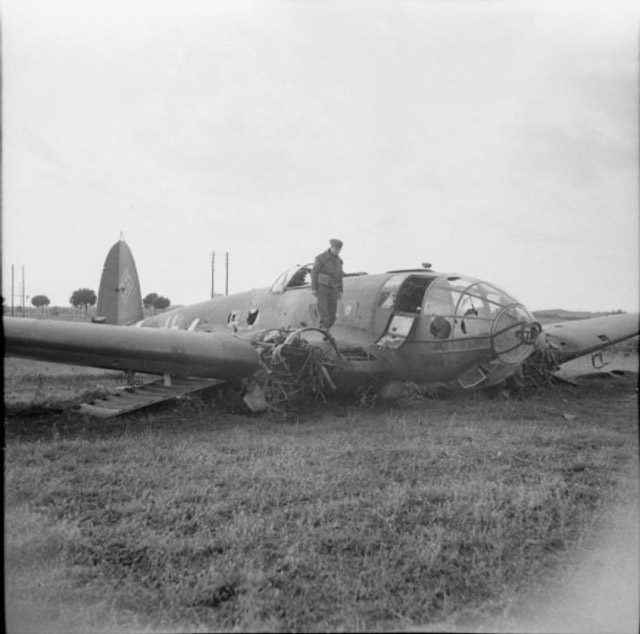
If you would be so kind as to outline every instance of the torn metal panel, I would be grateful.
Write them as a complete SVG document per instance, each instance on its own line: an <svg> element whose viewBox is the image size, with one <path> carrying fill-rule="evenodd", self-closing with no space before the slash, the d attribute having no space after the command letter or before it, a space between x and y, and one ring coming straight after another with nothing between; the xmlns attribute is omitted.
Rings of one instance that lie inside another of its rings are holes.
<svg viewBox="0 0 640 634"><path fill-rule="evenodd" d="M216 386L222 385L225 381L209 379L189 379L172 377L171 385L166 385L164 378L134 387L126 387L110 393L89 403L82 403L78 409L82 413L101 418L110 418L133 412L157 404L174 400L199 393Z"/></svg>
<svg viewBox="0 0 640 634"><path fill-rule="evenodd" d="M584 355L604 349L613 344L633 336L638 333L638 314L618 314L581 320L574 320L544 325L544 338L539 345L543 347L554 349L557 360L562 363Z"/></svg>

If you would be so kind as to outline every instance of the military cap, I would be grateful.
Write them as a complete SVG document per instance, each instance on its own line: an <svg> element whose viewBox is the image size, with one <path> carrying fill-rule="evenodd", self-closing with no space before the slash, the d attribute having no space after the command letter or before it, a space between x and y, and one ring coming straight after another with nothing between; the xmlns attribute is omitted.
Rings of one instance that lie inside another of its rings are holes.
<svg viewBox="0 0 640 634"><path fill-rule="evenodd" d="M329 241L331 247L341 248L343 246L343 242L341 240L337 239L332 239Z"/></svg>

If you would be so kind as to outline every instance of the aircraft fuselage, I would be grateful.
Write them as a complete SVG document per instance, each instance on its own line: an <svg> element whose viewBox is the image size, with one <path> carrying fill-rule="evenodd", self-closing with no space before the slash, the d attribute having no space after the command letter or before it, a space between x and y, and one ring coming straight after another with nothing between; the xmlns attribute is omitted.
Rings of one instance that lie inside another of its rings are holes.
<svg viewBox="0 0 640 634"><path fill-rule="evenodd" d="M330 332L342 351L362 350L373 356L376 378L406 380L425 384L455 381L462 387L491 384L506 379L533 350L539 329L530 312L507 293L495 286L472 278L419 269L371 275L359 274L344 277L344 294L338 302L337 320ZM142 320L137 326L187 330L228 329L242 336L269 329L295 330L318 326L319 320L315 298L308 283L310 264L287 271L270 287L222 297L173 310Z"/></svg>
<svg viewBox="0 0 640 634"><path fill-rule="evenodd" d="M259 385L264 376L297 380L309 369L309 386L313 393L318 384L345 391L372 386L391 399L402 381L462 388L485 387L500 383L517 372L533 351L539 354L542 365L551 369L567 360L600 350L638 334L638 314L616 315L583 321L547 324L543 332L529 311L508 293L490 283L457 274L438 273L428 268L403 270L371 275L361 273L344 276L344 292L337 305L337 319L329 334L319 328L318 306L309 282L312 265L296 266L281 274L270 287L222 297L143 318L140 286L132 253L122 239L111 248L104 265L95 324L4 317L5 355L136 372L163 374L166 383L172 375L213 379Z"/></svg>

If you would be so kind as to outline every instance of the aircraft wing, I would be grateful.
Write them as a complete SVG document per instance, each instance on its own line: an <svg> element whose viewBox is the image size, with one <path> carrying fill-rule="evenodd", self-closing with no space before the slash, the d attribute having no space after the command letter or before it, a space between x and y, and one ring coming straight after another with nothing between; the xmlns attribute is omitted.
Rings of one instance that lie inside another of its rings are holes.
<svg viewBox="0 0 640 634"><path fill-rule="evenodd" d="M610 345L638 335L639 331L639 313L627 313L580 320L572 320L544 325L539 346L552 350L557 363L563 363L584 355L592 353L605 348Z"/></svg>
<svg viewBox="0 0 640 634"><path fill-rule="evenodd" d="M159 328L124 327L111 325L3 317L5 355L78 365L120 370L128 370L146 373L224 379L239 379L250 375L259 368L259 355L249 341L238 338L231 333L207 333Z"/></svg>

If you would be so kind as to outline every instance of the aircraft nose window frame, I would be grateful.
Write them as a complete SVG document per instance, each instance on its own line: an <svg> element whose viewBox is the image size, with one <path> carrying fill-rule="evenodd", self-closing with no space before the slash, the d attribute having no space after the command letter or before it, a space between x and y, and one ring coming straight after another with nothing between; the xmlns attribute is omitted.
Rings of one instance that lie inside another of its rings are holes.
<svg viewBox="0 0 640 634"><path fill-rule="evenodd" d="M507 307L516 305L521 306L517 300L496 286L475 279L454 275L439 278L428 288L424 300L423 315L430 317L429 336L435 339L464 338L491 338L495 321Z"/></svg>
<svg viewBox="0 0 640 634"><path fill-rule="evenodd" d="M529 355L530 351L536 344L540 331L540 327L534 319L533 315L521 304L514 304L505 308L495 320L492 332L492 346L495 353L502 362L509 365L516 365L520 363Z"/></svg>

